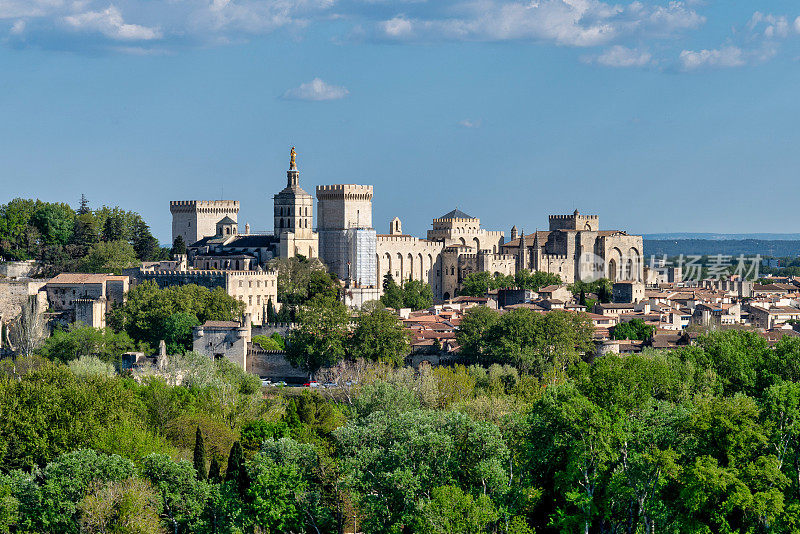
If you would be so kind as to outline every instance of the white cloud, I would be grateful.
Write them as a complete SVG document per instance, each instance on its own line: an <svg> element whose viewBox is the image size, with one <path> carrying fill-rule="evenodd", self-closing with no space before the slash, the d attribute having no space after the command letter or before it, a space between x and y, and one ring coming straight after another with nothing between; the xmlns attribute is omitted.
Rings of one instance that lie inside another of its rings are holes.
<svg viewBox="0 0 800 534"><path fill-rule="evenodd" d="M790 27L787 17L783 16L777 16L770 14L764 14L760 12L755 12L751 18L747 25L747 29L757 35L762 36L768 39L784 38L789 35Z"/></svg>
<svg viewBox="0 0 800 534"><path fill-rule="evenodd" d="M161 39L162 35L158 29L135 24L129 24L124 22L121 12L115 6L111 5L103 11L88 11L80 14L65 16L64 20L69 27L82 31L98 32L111 39L124 41L147 40Z"/></svg>
<svg viewBox="0 0 800 534"><path fill-rule="evenodd" d="M64 8L66 4L64 0L0 0L0 19L27 17L41 17L51 15Z"/></svg>
<svg viewBox="0 0 800 534"><path fill-rule="evenodd" d="M652 56L649 52L625 47L620 45L616 45L611 47L595 58L591 58L595 63L605 66L619 68L642 67L651 64L653 60Z"/></svg>
<svg viewBox="0 0 800 534"><path fill-rule="evenodd" d="M708 67L721 68L737 67L744 66L747 62L745 54L741 48L734 46L728 46L718 49L705 49L697 51L683 50L680 54L680 61L684 70L695 70Z"/></svg>
<svg viewBox="0 0 800 534"><path fill-rule="evenodd" d="M314 78L311 82L303 83L297 87L286 91L282 97L286 99L298 100L319 101L334 100L344 98L350 93L345 87L341 86L330 85L319 78Z"/></svg>
<svg viewBox="0 0 800 534"><path fill-rule="evenodd" d="M390 37L395 38L402 38L409 37L412 32L412 23L401 15L381 23L385 34Z"/></svg>
<svg viewBox="0 0 800 534"><path fill-rule="evenodd" d="M701 26L706 19L680 1L673 1L665 6L647 6L637 0L625 6L606 3L599 0L535 0L531 1L474 0L450 3L450 9L443 10L446 16L437 17L424 11L418 16L398 16L377 23L378 37L393 40L471 40L478 41L533 40L567 46L585 47L603 45L626 36L635 35L663 38Z"/></svg>
<svg viewBox="0 0 800 534"><path fill-rule="evenodd" d="M479 128L483 122L479 118L478 120L468 119L464 119L460 121L459 120L458 125L464 128L471 129Z"/></svg>
<svg viewBox="0 0 800 534"><path fill-rule="evenodd" d="M11 28L10 33L15 36L21 35L25 30L26 24L24 20L20 19L20 20L15 21Z"/></svg>

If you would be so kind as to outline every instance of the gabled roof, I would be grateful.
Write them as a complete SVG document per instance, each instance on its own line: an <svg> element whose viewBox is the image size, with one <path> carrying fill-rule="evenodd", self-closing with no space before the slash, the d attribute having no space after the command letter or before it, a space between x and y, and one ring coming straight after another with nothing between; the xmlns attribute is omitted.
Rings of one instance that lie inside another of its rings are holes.
<svg viewBox="0 0 800 534"><path fill-rule="evenodd" d="M475 219L475 218L465 213L458 209L455 209L450 212L440 217L440 219Z"/></svg>

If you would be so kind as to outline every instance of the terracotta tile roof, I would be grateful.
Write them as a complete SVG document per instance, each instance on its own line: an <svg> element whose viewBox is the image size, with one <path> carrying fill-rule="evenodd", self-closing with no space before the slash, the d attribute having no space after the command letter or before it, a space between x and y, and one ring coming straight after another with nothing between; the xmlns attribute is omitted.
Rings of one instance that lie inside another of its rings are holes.
<svg viewBox="0 0 800 534"><path fill-rule="evenodd" d="M62 273L46 282L49 284L67 284L71 285L78 284L101 284L109 280L116 281L120 281L130 278L127 276L121 276L106 274L78 273Z"/></svg>
<svg viewBox="0 0 800 534"><path fill-rule="evenodd" d="M240 326L239 322L231 321L207 321L201 326L204 328L236 328Z"/></svg>

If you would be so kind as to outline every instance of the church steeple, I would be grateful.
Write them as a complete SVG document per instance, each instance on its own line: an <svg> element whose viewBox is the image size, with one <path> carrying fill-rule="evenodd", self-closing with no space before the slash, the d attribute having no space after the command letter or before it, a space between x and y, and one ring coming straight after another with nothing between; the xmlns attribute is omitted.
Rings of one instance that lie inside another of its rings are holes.
<svg viewBox="0 0 800 534"><path fill-rule="evenodd" d="M297 169L296 160L296 156L295 147L292 147L290 154L290 166L287 172L287 187L291 188L299 186L299 172Z"/></svg>
<svg viewBox="0 0 800 534"><path fill-rule="evenodd" d="M287 174L287 187L274 196L274 236L279 237L285 233L291 233L302 239L310 238L313 233L313 198L299 186L299 171L297 167L295 147L291 147L289 167Z"/></svg>

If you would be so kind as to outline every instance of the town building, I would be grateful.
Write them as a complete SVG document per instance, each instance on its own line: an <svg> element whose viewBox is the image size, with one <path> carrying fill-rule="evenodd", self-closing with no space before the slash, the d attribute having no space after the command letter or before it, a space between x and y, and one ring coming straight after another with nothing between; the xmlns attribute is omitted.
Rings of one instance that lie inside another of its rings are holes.
<svg viewBox="0 0 800 534"><path fill-rule="evenodd" d="M80 322L89 326L101 328L106 326L105 318L107 313L110 309L110 305L123 303L129 288L130 280L128 276L119 276L106 274L62 273L51 279L44 286L50 307L56 312L62 313L67 323Z"/></svg>
<svg viewBox="0 0 800 534"><path fill-rule="evenodd" d="M220 269L173 271L140 271L137 275L137 281L154 280L159 287L179 286L183 285L194 284L212 289L218 287L223 288L228 295L244 303L245 308L244 315L249 316L253 325L261 325L267 321L267 312L270 300L277 311L279 310L277 280L278 276L277 271L265 270L259 266L254 270L224 270Z"/></svg>
<svg viewBox="0 0 800 534"><path fill-rule="evenodd" d="M187 244L188 264L199 269L222 269L251 270L258 266L265 267L268 261L277 257L287 258L301 255L309 258L318 257L318 235L314 230L313 197L300 187L295 148L291 148L290 161L285 188L273 196L273 215L274 228L271 234L251 233L249 223L241 233L237 220L240 201L173 201L170 205L173 218L173 242L179 234Z"/></svg>

